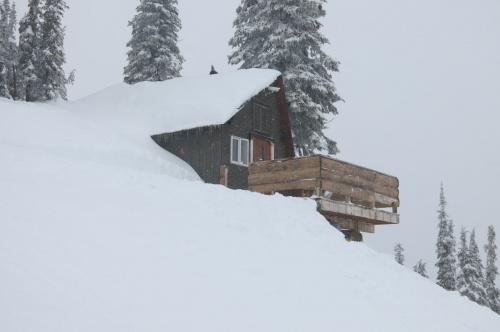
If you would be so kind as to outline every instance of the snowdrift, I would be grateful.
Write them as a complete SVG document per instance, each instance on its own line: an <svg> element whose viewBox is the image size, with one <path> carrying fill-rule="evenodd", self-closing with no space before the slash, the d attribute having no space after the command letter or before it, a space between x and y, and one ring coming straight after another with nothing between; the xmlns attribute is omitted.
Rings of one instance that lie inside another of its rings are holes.
<svg viewBox="0 0 500 332"><path fill-rule="evenodd" d="M0 331L232 331L455 331L499 331L500 317L454 293L447 292L386 256L378 254L363 244L349 243L318 214L313 201L229 190L220 186L203 184L189 166L156 146L152 140L124 133L124 125L134 127L134 116L118 120L119 128L98 116L101 105L84 102L93 110L87 112L71 103L40 104L0 101L0 307Z"/></svg>

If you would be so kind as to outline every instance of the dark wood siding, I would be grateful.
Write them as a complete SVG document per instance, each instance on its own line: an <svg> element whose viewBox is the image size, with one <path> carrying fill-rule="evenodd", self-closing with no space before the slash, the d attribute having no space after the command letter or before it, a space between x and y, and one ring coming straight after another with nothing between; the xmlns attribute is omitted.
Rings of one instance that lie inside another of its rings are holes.
<svg viewBox="0 0 500 332"><path fill-rule="evenodd" d="M275 144L275 158L284 158L289 156L285 148L286 139L292 138L288 135L284 135L281 121L281 117L279 109L279 99L277 96L278 92L272 91L265 89L244 105L240 111L223 126L222 131L222 159L223 165L228 166L228 187L234 189L248 189L248 167L239 165L231 164L230 159L230 144L231 136L235 136L246 139L251 140L251 135L254 134L267 139ZM268 135L264 134L255 123L254 104L264 106L269 112L269 119L270 129Z"/></svg>
<svg viewBox="0 0 500 332"><path fill-rule="evenodd" d="M222 139L221 150L222 164L228 167L228 179L227 184L230 189L248 189L248 167L234 164L231 163L230 148L231 135L249 140L250 140L250 133L252 129L252 119L253 115L252 110L251 103L247 103L241 110L222 126Z"/></svg>
<svg viewBox="0 0 500 332"><path fill-rule="evenodd" d="M153 140L163 148L185 161L192 167L205 182L210 183L219 183L220 179L221 151L221 126L210 126L185 130L177 132L161 134L152 136Z"/></svg>
<svg viewBox="0 0 500 332"><path fill-rule="evenodd" d="M274 143L274 159L293 157L293 146L284 89L281 77L272 86L278 87L279 91L266 88L242 106L240 110L229 120L224 125L204 127L157 135L152 137L160 146L187 162L199 175L206 183L220 184L220 166L228 167L227 186L233 189L248 189L248 167L231 163L231 137L235 136L250 141L252 136ZM259 112L265 110L269 112L267 120L270 128L263 128L262 123L255 123L255 105L260 105Z"/></svg>

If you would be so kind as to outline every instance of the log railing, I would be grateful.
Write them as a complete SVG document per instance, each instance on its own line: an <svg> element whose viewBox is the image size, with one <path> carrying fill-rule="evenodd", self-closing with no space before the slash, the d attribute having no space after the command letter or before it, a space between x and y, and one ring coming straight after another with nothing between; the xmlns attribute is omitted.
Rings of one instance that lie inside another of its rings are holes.
<svg viewBox="0 0 500 332"><path fill-rule="evenodd" d="M379 213L380 216L387 214L395 214L396 210L399 205L399 182L397 178L383 173L322 155L315 156L256 162L250 165L248 182L249 190L262 193L281 192L286 195L297 196L311 196L339 203L334 209L339 209L345 205L359 206L360 210L344 217L356 219L356 214L366 214L367 210L383 208L392 208L392 212ZM384 222L380 219L381 223L396 223L394 222ZM373 222L378 223L378 216ZM393 219L399 221L399 216Z"/></svg>

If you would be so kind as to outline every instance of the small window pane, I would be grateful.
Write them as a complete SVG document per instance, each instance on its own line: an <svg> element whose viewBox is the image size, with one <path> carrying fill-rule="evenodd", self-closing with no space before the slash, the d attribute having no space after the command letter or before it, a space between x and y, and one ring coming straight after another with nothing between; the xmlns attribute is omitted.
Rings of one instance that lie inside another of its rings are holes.
<svg viewBox="0 0 500 332"><path fill-rule="evenodd" d="M232 138L232 142L231 147L232 150L231 155L231 161L235 162L239 162L239 156L238 158L239 152L239 140L234 138Z"/></svg>
<svg viewBox="0 0 500 332"><path fill-rule="evenodd" d="M249 154L249 144L248 140L243 140L242 138L241 143L241 163L246 165L248 164Z"/></svg>

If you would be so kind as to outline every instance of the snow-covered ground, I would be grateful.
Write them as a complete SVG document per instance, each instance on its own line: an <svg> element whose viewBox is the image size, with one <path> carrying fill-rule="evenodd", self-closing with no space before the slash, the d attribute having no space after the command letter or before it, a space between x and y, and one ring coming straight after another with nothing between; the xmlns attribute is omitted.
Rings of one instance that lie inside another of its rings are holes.
<svg viewBox="0 0 500 332"><path fill-rule="evenodd" d="M314 202L303 199L261 195L202 183L189 166L155 145L149 138L126 134L125 127L135 128L140 119L129 116L114 123L102 118L111 105L88 100L72 103L32 104L0 100L0 331L93 331L240 331L440 331L500 331L500 316L453 293L447 292L408 269L397 264L392 257L378 254L363 244L349 243L316 212Z"/></svg>

